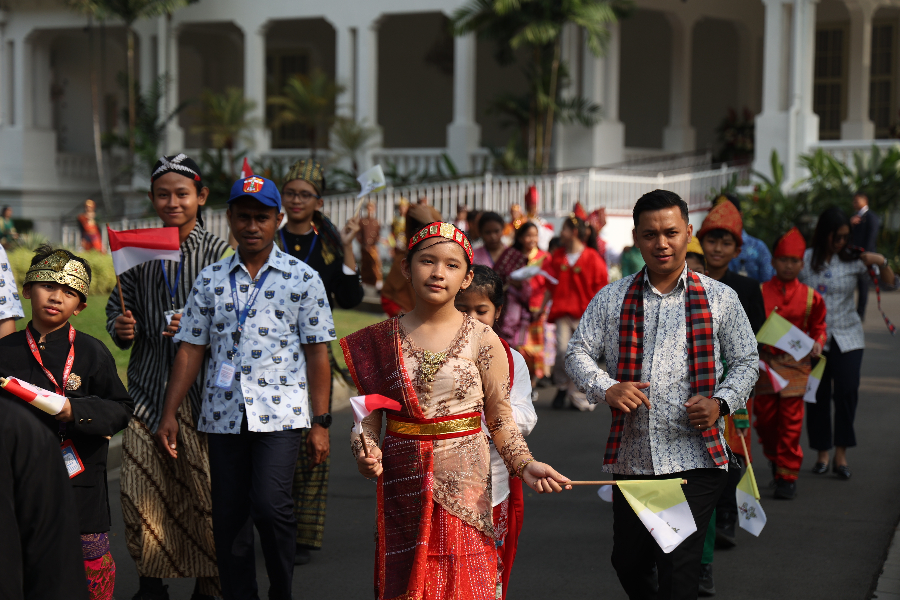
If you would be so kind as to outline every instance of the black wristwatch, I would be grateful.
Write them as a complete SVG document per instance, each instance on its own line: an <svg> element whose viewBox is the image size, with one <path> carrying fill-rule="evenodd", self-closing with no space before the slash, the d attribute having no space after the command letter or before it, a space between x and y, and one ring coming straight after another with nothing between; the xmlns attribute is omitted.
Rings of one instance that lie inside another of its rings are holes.
<svg viewBox="0 0 900 600"><path fill-rule="evenodd" d="M328 429L332 423L332 417L330 413L325 413L318 416L314 416L311 421L312 424L318 424L324 428Z"/></svg>
<svg viewBox="0 0 900 600"><path fill-rule="evenodd" d="M719 417L725 417L730 415L730 409L727 403L723 399L719 398L715 398L719 405Z"/></svg>

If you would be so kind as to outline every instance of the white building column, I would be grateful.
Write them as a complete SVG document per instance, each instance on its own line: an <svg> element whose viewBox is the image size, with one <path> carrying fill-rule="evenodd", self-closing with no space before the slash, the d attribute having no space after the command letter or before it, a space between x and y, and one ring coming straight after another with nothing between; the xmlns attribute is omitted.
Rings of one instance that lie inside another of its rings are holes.
<svg viewBox="0 0 900 600"><path fill-rule="evenodd" d="M349 27L341 25L335 25L336 45L336 84L344 87L344 92L336 98L336 114L340 116L353 119L356 117L355 92L356 79L354 70L355 58L355 30Z"/></svg>
<svg viewBox="0 0 900 600"><path fill-rule="evenodd" d="M663 130L663 147L668 152L682 152L694 150L696 146L696 131L691 125L691 102L692 48L693 29L695 21L692 17L683 17L670 12L667 17L671 27L672 39L670 90L670 113L668 126Z"/></svg>
<svg viewBox="0 0 900 600"><path fill-rule="evenodd" d="M469 173L472 169L470 156L480 145L480 127L476 121L475 114L476 92L476 66L477 46L474 34L454 37L454 80L453 121L447 126L447 153L460 173Z"/></svg>
<svg viewBox="0 0 900 600"><path fill-rule="evenodd" d="M841 139L873 139L875 134L874 124L869 117L872 29L872 16L875 9L870 5L861 2L853 6L848 6L850 17L848 92L847 118L841 125Z"/></svg>
<svg viewBox="0 0 900 600"><path fill-rule="evenodd" d="M171 18L161 17L158 22L158 36L161 42L158 46L161 55L158 60L159 70L167 75L167 81L166 92L162 102L161 113L166 116L180 103L178 79L179 79L179 26L173 24ZM165 138L161 152L167 155L177 154L184 149L184 131L177 116L166 124Z"/></svg>
<svg viewBox="0 0 900 600"><path fill-rule="evenodd" d="M578 49L579 61L572 51L569 64L573 72L580 66L581 90L583 97L601 107L600 122L592 127L586 128L578 124L558 126L556 161L557 168L595 167L619 163L624 160L625 126L619 119L620 71L620 25L616 23L609 26L609 40L602 56L595 57L584 40Z"/></svg>
<svg viewBox="0 0 900 600"><path fill-rule="evenodd" d="M770 164L772 152L777 152L779 160L785 167L787 183L793 183L802 176L797 158L818 141L818 116L812 111L815 28L815 0L763 0L766 12L765 21L762 112L756 117L756 125L754 170L768 176L772 175Z"/></svg>
<svg viewBox="0 0 900 600"><path fill-rule="evenodd" d="M356 52L356 113L358 121L364 122L365 126L375 128L377 132L370 144L370 149L375 150L381 148L383 141L382 132L378 122L378 30L381 22L377 19L370 23L357 29ZM371 151L362 160L361 169L368 169L371 165Z"/></svg>
<svg viewBox="0 0 900 600"><path fill-rule="evenodd" d="M258 155L271 150L271 133L265 121L266 109L266 34L268 27L268 22L241 24L244 35L244 98L255 102L255 108L248 116L260 120L260 126L254 129L252 136L254 143L253 152Z"/></svg>
<svg viewBox="0 0 900 600"><path fill-rule="evenodd" d="M136 33L139 37L138 41L139 53L139 88L142 94L148 92L157 76L156 69L154 68L156 59L156 40L154 22L150 21L140 23L140 27L136 28Z"/></svg>
<svg viewBox="0 0 900 600"><path fill-rule="evenodd" d="M32 123L32 113L31 90L32 86L31 77L31 43L28 37L30 33L25 37L19 37L14 40L14 47L12 60L13 64L11 109L13 114L12 125L21 128L30 127Z"/></svg>

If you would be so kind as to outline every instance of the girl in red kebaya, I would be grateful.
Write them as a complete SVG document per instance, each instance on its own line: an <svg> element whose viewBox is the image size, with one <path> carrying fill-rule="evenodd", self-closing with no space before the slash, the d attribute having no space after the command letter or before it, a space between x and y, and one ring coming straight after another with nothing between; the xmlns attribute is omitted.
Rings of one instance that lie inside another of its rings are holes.
<svg viewBox="0 0 900 600"><path fill-rule="evenodd" d="M560 235L562 246L553 252L549 261L545 261L545 271L559 283L548 282L548 298L552 300L547 321L556 324L557 352L553 372L553 381L558 390L553 402L553 409L564 409L567 396L571 398L572 406L581 410L593 410L595 405L588 403L583 393L575 388L565 371L565 356L568 343L589 303L601 288L609 283L607 267L604 260L593 246L591 232L584 220L572 214L564 221Z"/></svg>

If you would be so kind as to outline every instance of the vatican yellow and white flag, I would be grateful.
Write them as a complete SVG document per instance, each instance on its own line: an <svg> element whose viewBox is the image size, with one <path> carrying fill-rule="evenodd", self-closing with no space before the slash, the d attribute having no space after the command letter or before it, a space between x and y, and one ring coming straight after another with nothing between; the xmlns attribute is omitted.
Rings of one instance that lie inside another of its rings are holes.
<svg viewBox="0 0 900 600"><path fill-rule="evenodd" d="M736 497L739 515L739 524L741 528L758 537L766 523L766 516L760 503L760 496L753 470L752 465L748 463L747 470L737 486Z"/></svg>
<svg viewBox="0 0 900 600"><path fill-rule="evenodd" d="M806 389L803 400L808 403L816 403L816 394L823 375L826 363L826 358L822 356L817 364L815 368L813 368L808 378Z"/></svg>
<svg viewBox="0 0 900 600"><path fill-rule="evenodd" d="M697 530L695 521L682 489L682 478L661 480L620 480L616 482L623 495L664 553L670 553L683 541Z"/></svg>
<svg viewBox="0 0 900 600"><path fill-rule="evenodd" d="M791 355L797 361L803 359L813 348L814 340L807 335L801 330L773 311L758 332L756 337L758 342L776 347Z"/></svg>
<svg viewBox="0 0 900 600"><path fill-rule="evenodd" d="M375 166L361 174L357 179L361 186L361 190L357 197L360 198L370 193L381 191L386 188L386 179L383 171L380 165Z"/></svg>

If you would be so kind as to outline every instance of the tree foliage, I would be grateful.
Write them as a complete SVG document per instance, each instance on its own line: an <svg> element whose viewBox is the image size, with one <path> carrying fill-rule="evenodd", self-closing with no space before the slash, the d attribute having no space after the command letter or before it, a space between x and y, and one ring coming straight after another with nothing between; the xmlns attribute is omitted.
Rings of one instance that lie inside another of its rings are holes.
<svg viewBox="0 0 900 600"><path fill-rule="evenodd" d="M282 95L268 98L268 104L277 109L269 124L272 128L287 125L302 125L308 135L312 157L315 158L320 134L326 135L335 121L335 98L345 90L344 86L336 84L330 77L320 70L316 70L310 76L296 75L289 78L283 89Z"/></svg>
<svg viewBox="0 0 900 600"><path fill-rule="evenodd" d="M199 114L201 123L192 128L194 132L207 135L214 150L224 152L225 168L233 181L235 172L234 167L234 151L239 142L247 147L253 147L252 129L262 126L259 119L249 116L256 108L256 101L246 98L240 88L228 88L224 93L217 93L207 90L202 93Z"/></svg>
<svg viewBox="0 0 900 600"><path fill-rule="evenodd" d="M510 123L518 128L528 156L528 163L533 170L545 171L549 168L550 152L554 125L557 121L591 126L599 120L600 107L584 98L564 97L567 78L567 64L561 57L563 28L570 23L581 29L588 47L595 56L601 55L609 36L609 26L630 9L630 0L472 0L453 14L452 25L455 35L475 34L481 39L494 41L496 59L502 64L512 64L520 50L530 57L524 70L528 84L527 96L521 97L503 95L495 103L493 109L511 118Z"/></svg>

